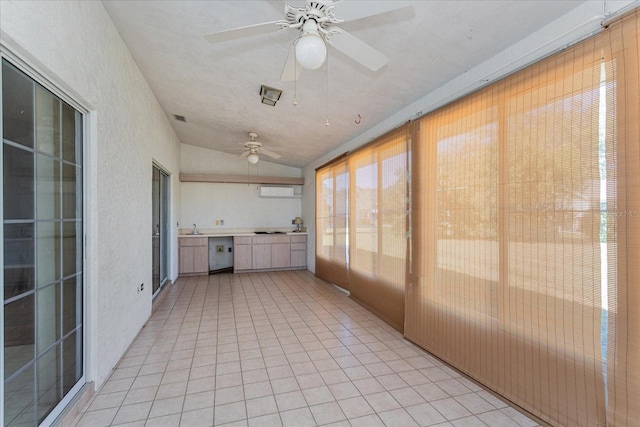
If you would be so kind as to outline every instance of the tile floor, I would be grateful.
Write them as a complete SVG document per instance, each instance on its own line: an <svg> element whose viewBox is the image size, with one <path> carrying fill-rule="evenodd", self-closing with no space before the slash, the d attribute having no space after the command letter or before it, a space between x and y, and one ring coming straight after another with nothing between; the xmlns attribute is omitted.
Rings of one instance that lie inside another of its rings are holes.
<svg viewBox="0 0 640 427"><path fill-rule="evenodd" d="M225 274L178 280L101 389L77 418L76 425L94 427L115 425L138 426L310 426L321 425L344 426L537 426L535 422L460 375L402 337L399 333L335 288L305 271L241 274Z"/></svg>

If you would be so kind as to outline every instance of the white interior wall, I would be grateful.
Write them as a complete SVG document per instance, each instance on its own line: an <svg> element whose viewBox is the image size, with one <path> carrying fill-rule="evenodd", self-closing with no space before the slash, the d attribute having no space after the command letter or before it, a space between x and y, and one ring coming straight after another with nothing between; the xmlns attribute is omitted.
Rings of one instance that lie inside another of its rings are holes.
<svg viewBox="0 0 640 427"><path fill-rule="evenodd" d="M479 89L576 42L600 31L600 23L608 16L633 2L634 0L622 1L587 1L569 13L559 18L530 36L518 42L474 68L457 77L368 130L362 134L303 167L303 176L305 180L302 205L302 214L305 219L305 224L311 231L315 230L315 168L346 152L351 151L371 141L387 132L423 115ZM315 272L315 232L310 232L308 239L307 264L310 271Z"/></svg>
<svg viewBox="0 0 640 427"><path fill-rule="evenodd" d="M182 208L180 228L190 229L195 222L200 230L224 231L226 229L251 228L275 228L292 227L291 220L301 214L301 198L259 198L258 185L217 183L184 182L182 186ZM193 146L182 144L182 172L224 175L237 175L291 177L300 178L302 173L301 169L272 163L261 159L257 165L250 165L246 159L238 159L238 156ZM224 220L224 226L215 224L215 220Z"/></svg>
<svg viewBox="0 0 640 427"><path fill-rule="evenodd" d="M89 111L85 167L87 250L88 257L85 266L88 304L87 325L89 338L87 380L102 384L151 313L151 190L152 162L156 161L171 173L171 223L178 221L180 201L180 185L178 178L180 163L180 143L168 120L112 23L101 2L93 1L64 2L36 1L4 1L0 2L0 39L4 48L21 58ZM171 279L177 275L176 228L172 227ZM142 283L146 284L143 293L136 289Z"/></svg>

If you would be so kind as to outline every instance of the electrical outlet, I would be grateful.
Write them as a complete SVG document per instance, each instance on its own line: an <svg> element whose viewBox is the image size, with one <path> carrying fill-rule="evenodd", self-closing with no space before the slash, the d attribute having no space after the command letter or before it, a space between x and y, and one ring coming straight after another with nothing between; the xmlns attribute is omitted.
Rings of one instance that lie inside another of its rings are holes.
<svg viewBox="0 0 640 427"><path fill-rule="evenodd" d="M218 226L220 225L220 221L219 220L215 220L215 225Z"/></svg>

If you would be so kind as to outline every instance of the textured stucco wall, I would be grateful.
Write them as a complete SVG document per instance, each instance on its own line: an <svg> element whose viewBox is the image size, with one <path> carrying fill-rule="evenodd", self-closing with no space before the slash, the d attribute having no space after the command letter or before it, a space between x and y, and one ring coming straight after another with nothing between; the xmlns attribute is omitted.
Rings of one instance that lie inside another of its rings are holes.
<svg viewBox="0 0 640 427"><path fill-rule="evenodd" d="M172 247L170 274L174 279L177 269L175 221L179 220L180 202L180 185L178 178L180 163L180 142L101 3L97 1L4 1L0 1L0 40L9 51L17 55L90 111L88 127L90 136L86 142L88 178L86 184L88 259L86 270L88 306L88 364L87 379L101 385L151 313L151 184L152 162L156 161L173 174L171 179ZM139 294L135 288L143 282L145 290Z"/></svg>

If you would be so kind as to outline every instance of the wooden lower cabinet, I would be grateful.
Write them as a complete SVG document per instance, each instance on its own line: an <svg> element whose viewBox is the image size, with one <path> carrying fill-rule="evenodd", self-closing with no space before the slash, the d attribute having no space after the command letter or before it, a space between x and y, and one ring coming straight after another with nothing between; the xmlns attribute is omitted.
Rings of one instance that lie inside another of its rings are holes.
<svg viewBox="0 0 640 427"><path fill-rule="evenodd" d="M306 268L306 235L258 235L254 236L238 236L234 237L234 272L293 269L291 268L301 269ZM295 246L296 250L292 250Z"/></svg>
<svg viewBox="0 0 640 427"><path fill-rule="evenodd" d="M179 273L185 275L195 275L208 274L209 270L208 247L208 237L183 237L179 239Z"/></svg>
<svg viewBox="0 0 640 427"><path fill-rule="evenodd" d="M291 235L290 263L291 267L302 268L306 268L307 264L307 250L306 252L307 244L307 235Z"/></svg>

